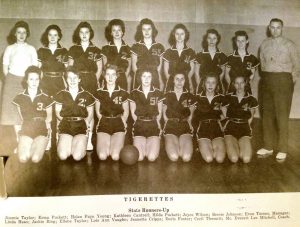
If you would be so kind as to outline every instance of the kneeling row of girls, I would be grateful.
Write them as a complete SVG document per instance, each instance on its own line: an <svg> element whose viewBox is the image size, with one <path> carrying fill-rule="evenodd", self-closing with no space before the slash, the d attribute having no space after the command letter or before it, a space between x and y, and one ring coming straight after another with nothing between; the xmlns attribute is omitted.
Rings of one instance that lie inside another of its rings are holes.
<svg viewBox="0 0 300 227"><path fill-rule="evenodd" d="M152 162L158 158L160 151L166 151L168 157L172 162L181 159L185 162L190 161L194 150L198 150L205 161L209 163L215 160L219 163L224 162L226 155L230 161L234 163L240 159L245 163L250 162L252 154L251 139L252 134L251 125L255 110L258 106L257 100L245 89L247 82L243 72L231 70L231 75L234 80L233 85L234 91L225 95L219 92L219 75L213 72L207 72L204 77L204 81L197 89L196 95L190 94L187 75L179 71L172 75L173 84L164 93L152 85L152 69L142 69L138 77L140 85L129 93L118 86L118 68L114 65L106 65L104 72L104 81L102 86L94 95L84 90L80 85L81 80L80 75L76 68L71 66L66 69L65 78L67 88L57 93L53 99L46 95L39 87L41 76L41 70L35 66L30 66L25 73L24 82L26 89L16 96L13 103L17 106L23 121L18 144L18 155L21 162L33 161L38 162L42 159L51 133L52 108L55 108L56 117L58 121L58 134L57 151L59 159L64 160L71 156L78 161L85 158L88 139L89 126L95 112L99 121L96 127L97 137L96 151L100 160L106 160L109 156L115 161L119 160L120 151L124 147L128 118L130 113L133 120L132 132L133 144L139 151L139 161L146 159ZM164 149L160 149L162 135L164 139ZM194 138L196 138L198 149L193 148Z"/></svg>

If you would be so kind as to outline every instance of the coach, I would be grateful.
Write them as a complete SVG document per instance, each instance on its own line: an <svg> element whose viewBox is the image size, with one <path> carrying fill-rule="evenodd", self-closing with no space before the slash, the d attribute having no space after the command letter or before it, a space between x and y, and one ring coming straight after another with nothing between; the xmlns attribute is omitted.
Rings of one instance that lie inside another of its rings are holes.
<svg viewBox="0 0 300 227"><path fill-rule="evenodd" d="M259 155L273 154L273 140L278 132L278 143L277 147L279 151L276 156L276 160L285 160L288 149L288 123L293 93L294 84L300 73L299 63L297 49L294 43L288 39L282 36L283 23L282 19L274 18L271 20L268 28L271 36L263 41L260 47L260 56L262 75L262 110L263 140L263 148L257 151L258 156Z"/></svg>

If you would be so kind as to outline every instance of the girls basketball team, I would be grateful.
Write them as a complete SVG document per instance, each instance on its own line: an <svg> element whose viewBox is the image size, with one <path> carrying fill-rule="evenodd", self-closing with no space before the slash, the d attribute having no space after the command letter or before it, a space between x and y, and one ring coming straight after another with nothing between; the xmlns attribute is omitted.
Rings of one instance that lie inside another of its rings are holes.
<svg viewBox="0 0 300 227"><path fill-rule="evenodd" d="M249 44L248 36L245 31L236 31L235 36L236 49L229 57L219 50L220 34L214 29L208 29L203 42L204 49L197 54L187 46L189 32L184 24L176 24L169 37L170 48L166 50L162 44L155 41L158 32L153 22L149 19L142 19L137 27L136 42L131 48L124 42L125 26L123 20L115 19L110 21L106 29L106 37L109 42L100 49L93 44L94 31L88 22L81 22L75 30L73 37L74 44L68 51L59 44L63 33L58 25L49 25L41 39L44 46L37 51L25 41L30 35L28 24L23 21L17 22L11 32L12 44L6 48L3 59L3 69L5 77L1 123L14 125L19 143L17 152L21 162L31 161L36 162L41 160L51 137L56 139L58 156L62 161L71 156L76 160L81 160L86 154L86 150L93 150L92 135L96 136L96 150L100 160L106 160L109 156L114 160L119 160L119 155L124 144L127 131L127 122L133 121L132 129L133 143L139 151L139 161L145 160L155 161L159 155L162 135L167 155L171 161L176 161L180 158L185 162L191 161L193 151L193 138L197 139L198 150L205 161L222 163L226 157L234 163L240 159L245 163L250 162L252 153L251 142L251 123L258 104L252 94L249 82L253 79L255 71L259 63L256 57L248 53L247 48ZM17 106L18 112L9 105L12 103ZM21 85L22 81L25 86L25 91ZM52 131L58 131L57 136ZM132 120L128 121L129 114Z"/></svg>

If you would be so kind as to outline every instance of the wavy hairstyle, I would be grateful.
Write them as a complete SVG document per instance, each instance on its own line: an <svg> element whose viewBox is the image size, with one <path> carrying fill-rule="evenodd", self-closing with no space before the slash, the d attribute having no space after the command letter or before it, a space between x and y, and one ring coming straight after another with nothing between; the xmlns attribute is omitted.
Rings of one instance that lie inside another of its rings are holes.
<svg viewBox="0 0 300 227"><path fill-rule="evenodd" d="M26 36L26 40L29 36L30 38L30 31L28 23L24 21L18 21L10 31L8 37L7 35L7 40L9 44L12 44L16 42L17 40L15 35L18 28L24 28L26 31L27 35Z"/></svg>
<svg viewBox="0 0 300 227"><path fill-rule="evenodd" d="M152 40L154 41L158 33L158 31L155 26L152 20L148 19L149 18L145 18L143 19L142 19L137 27L137 30L135 35L135 39L137 42L143 40L142 26L145 24L150 25L151 25L152 29Z"/></svg>
<svg viewBox="0 0 300 227"><path fill-rule="evenodd" d="M63 35L62 34L61 28L57 25L53 24L51 25L49 25L46 29L42 35L41 39L41 43L45 46L48 46L49 45L49 41L48 36L50 30L56 30L58 34L59 37L58 42L60 41Z"/></svg>
<svg viewBox="0 0 300 227"><path fill-rule="evenodd" d="M216 35L217 39L216 47L217 45L218 47L218 43L219 44L221 40L221 36L217 30L215 29L209 29L205 32L207 33L203 36L202 42L202 46L204 49L208 48L208 41L207 43L208 36L209 34L213 34Z"/></svg>
<svg viewBox="0 0 300 227"><path fill-rule="evenodd" d="M73 37L72 38L74 43L76 44L80 44L81 40L80 39L79 32L80 34L80 29L83 28L88 28L90 32L90 40L92 40L94 36L94 29L93 31L91 24L85 21L84 22L80 22L78 26L76 28L73 34Z"/></svg>
<svg viewBox="0 0 300 227"><path fill-rule="evenodd" d="M112 27L115 26L120 26L121 29L123 33L123 37L125 33L125 25L123 20L119 19L114 19L112 20L108 23L108 24L105 29L105 38L106 38L108 42L112 42L113 41L113 37L111 33L112 33Z"/></svg>
<svg viewBox="0 0 300 227"><path fill-rule="evenodd" d="M184 43L185 45L189 39L190 35L190 33L186 27L185 25L180 23L181 24L176 24L172 30L169 36L169 37L168 41L171 46L177 45L176 44L175 33L177 29L181 29L184 30L185 34L185 38Z"/></svg>

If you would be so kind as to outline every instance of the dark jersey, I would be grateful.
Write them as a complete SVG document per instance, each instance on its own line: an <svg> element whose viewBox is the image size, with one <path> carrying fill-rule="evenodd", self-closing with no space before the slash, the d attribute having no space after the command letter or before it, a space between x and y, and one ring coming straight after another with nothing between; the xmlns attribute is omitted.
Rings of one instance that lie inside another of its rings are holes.
<svg viewBox="0 0 300 227"><path fill-rule="evenodd" d="M107 64L110 64L117 65L120 72L125 73L128 67L130 58L130 47L122 41L122 45L118 53L117 46L112 42L102 47L102 53L107 59Z"/></svg>
<svg viewBox="0 0 300 227"><path fill-rule="evenodd" d="M162 44L154 42L153 43L150 48L151 49L148 49L143 41L141 41L134 44L131 49L132 54L136 55L137 57L137 68L140 69L145 67L149 67L155 69L159 66L160 62L160 58L164 52L164 48Z"/></svg>
<svg viewBox="0 0 300 227"><path fill-rule="evenodd" d="M190 48L186 46L185 46L180 55L176 47L172 46L172 47L168 49L164 52L163 57L164 61L168 62L169 64L169 74L172 75L178 71L184 71L186 74L187 75L191 68L190 65L191 62L192 64L195 60L195 51Z"/></svg>
<svg viewBox="0 0 300 227"><path fill-rule="evenodd" d="M243 100L239 101L237 96L234 91L234 93L230 93L226 95L224 101L224 105L227 106L227 112L226 117L230 118L247 119L251 118L251 109L256 108L258 107L258 103L257 99L253 96L247 93L242 99Z"/></svg>
<svg viewBox="0 0 300 227"><path fill-rule="evenodd" d="M56 102L57 103L62 105L62 108L60 113L61 117L80 117L85 118L88 116L87 107L94 105L95 100L93 96L88 92L82 89L80 89L74 101L73 97L70 92L66 89L61 91L54 98Z"/></svg>
<svg viewBox="0 0 300 227"><path fill-rule="evenodd" d="M74 61L74 66L80 71L88 72L92 72L96 73L98 69L97 66L97 62L101 60L102 58L101 50L97 47L90 43L86 50L87 51L84 51L81 45L75 45L70 48L69 53L69 58L73 59Z"/></svg>
<svg viewBox="0 0 300 227"><path fill-rule="evenodd" d="M124 90L119 87L115 88L110 97L109 93L106 87L106 85L103 89L98 89L96 95L95 93L95 97L100 103L100 113L104 116L115 116L123 113L123 109L122 105L123 103L128 101L128 93Z"/></svg>
<svg viewBox="0 0 300 227"><path fill-rule="evenodd" d="M196 61L199 65L200 63L200 75L206 72L210 72L212 70L214 71L216 67L221 68L221 66L223 66L227 64L227 56L222 52L218 49L217 50L213 58L211 56L207 48L200 52L196 55Z"/></svg>
<svg viewBox="0 0 300 227"><path fill-rule="evenodd" d="M241 68L245 69L249 71L252 69L256 68L259 65L259 61L253 54L249 54L247 51L243 60L241 56L240 56L237 50L232 53L232 54L228 56L228 62L227 67L238 69L242 69Z"/></svg>
<svg viewBox="0 0 300 227"><path fill-rule="evenodd" d="M33 118L37 117L41 117L46 118L47 116L46 109L51 106L54 102L49 96L45 94L40 90L39 89L36 96L32 101L30 97L27 89L22 93L18 94L13 100L13 104L17 105L20 109L22 117L24 121L33 119Z"/></svg>
<svg viewBox="0 0 300 227"><path fill-rule="evenodd" d="M158 109L158 103L164 100L163 95L163 94L159 89L152 87L149 92L147 98L145 95L142 90L141 86L140 86L136 89L132 90L131 95L130 93L129 101L135 102L136 106L135 114L138 116L149 117L157 116L159 114Z"/></svg>
<svg viewBox="0 0 300 227"><path fill-rule="evenodd" d="M221 107L224 106L224 96L221 94L216 94L210 102L209 101L205 94L204 90L202 93L196 95L196 101L197 101L195 113L194 115L201 121L202 120L215 119L220 119L221 113L222 115Z"/></svg>
<svg viewBox="0 0 300 227"><path fill-rule="evenodd" d="M176 118L183 119L188 118L191 113L190 111L190 107L196 105L195 98L192 94L187 91L184 91L178 100L174 91L170 91L165 94L165 99L163 100L163 104L167 106L166 115L169 118Z"/></svg>
<svg viewBox="0 0 300 227"><path fill-rule="evenodd" d="M59 45L53 54L51 51L48 47L42 47L37 51L38 57L38 61L41 62L42 66L41 68L43 72L64 72L65 70L65 65L68 61L68 53L67 49L62 47Z"/></svg>

